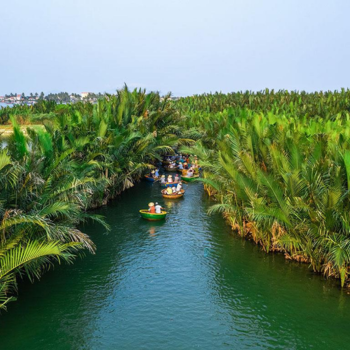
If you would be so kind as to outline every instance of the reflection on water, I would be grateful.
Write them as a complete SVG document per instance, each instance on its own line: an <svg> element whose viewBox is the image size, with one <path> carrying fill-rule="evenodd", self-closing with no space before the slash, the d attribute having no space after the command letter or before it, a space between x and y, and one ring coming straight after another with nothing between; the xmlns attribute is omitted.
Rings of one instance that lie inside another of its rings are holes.
<svg viewBox="0 0 350 350"><path fill-rule="evenodd" d="M156 231L155 227L150 227L149 232L150 236L154 237L156 232Z"/></svg>
<svg viewBox="0 0 350 350"><path fill-rule="evenodd" d="M93 224L84 228L93 238L98 248L96 256L88 255L71 266L62 266L53 273L46 274L40 283L21 285L19 301L11 305L8 313L1 316L0 332L3 349L218 349L335 349L348 347L348 326L350 319L349 296L338 288L337 282L324 280L321 276L312 274L306 266L286 261L280 255L267 255L251 243L232 236L220 216L208 217L205 212L210 204L200 184L187 184L185 199L173 201L162 199L159 185L144 182L125 193L109 206L97 212L106 216L113 230L107 236L100 226ZM165 221L149 222L140 218L138 213L150 200L159 202L169 213Z"/></svg>

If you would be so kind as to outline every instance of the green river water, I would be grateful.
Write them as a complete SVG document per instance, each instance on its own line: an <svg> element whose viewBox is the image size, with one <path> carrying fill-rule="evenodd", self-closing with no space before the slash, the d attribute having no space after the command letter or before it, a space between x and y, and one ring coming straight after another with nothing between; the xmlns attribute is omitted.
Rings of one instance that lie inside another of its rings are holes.
<svg viewBox="0 0 350 350"><path fill-rule="evenodd" d="M124 193L108 206L97 211L106 217L112 229L108 236L100 225L92 224L82 228L93 238L98 248L96 255L87 255L70 266L65 265L57 267L33 284L21 282L19 300L9 306L9 311L0 316L0 350L69 349L301 349L350 349L350 296L340 289L337 281L327 281L321 276L313 274L306 266L284 260L283 256L266 254L253 244L232 235L220 216L207 216L206 211L210 203L200 184L194 183L186 185L186 199L174 201L161 199L159 185L143 182ZM139 218L138 210L146 207L149 200L162 202L169 212L166 222L151 223Z"/></svg>

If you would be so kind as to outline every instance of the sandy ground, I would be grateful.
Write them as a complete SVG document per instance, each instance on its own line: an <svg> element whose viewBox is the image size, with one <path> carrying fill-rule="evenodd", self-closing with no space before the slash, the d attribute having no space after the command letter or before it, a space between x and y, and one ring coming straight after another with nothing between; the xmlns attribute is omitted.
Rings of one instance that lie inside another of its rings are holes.
<svg viewBox="0 0 350 350"><path fill-rule="evenodd" d="M6 136L12 134L12 126L10 125L0 125L0 136Z"/></svg>
<svg viewBox="0 0 350 350"><path fill-rule="evenodd" d="M0 138L5 138L9 136L13 133L12 125L0 125ZM21 125L21 130L26 134L27 127L40 128L44 126L42 125L23 125L22 127Z"/></svg>

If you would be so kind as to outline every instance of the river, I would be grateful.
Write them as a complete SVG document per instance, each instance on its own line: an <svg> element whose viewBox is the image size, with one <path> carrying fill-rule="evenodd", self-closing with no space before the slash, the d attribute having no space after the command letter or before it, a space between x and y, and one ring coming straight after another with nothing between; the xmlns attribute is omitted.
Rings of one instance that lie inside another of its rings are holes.
<svg viewBox="0 0 350 350"><path fill-rule="evenodd" d="M62 265L45 274L39 283L21 282L19 300L9 305L9 310L0 316L0 335L1 349L54 350L73 349L318 349L344 349L350 347L350 296L338 287L339 283L314 274L304 265L284 260L283 256L266 254L253 244L234 236L219 215L209 217L205 214L210 202L199 183L187 184L185 199L171 202L160 197L158 184L142 182L124 193L109 205L95 212L106 216L112 230L108 234L97 224L90 224L83 228L97 242L97 255L87 255L70 266ZM151 223L138 218L138 209L147 207L149 200L157 200L166 206L169 213L165 222Z"/></svg>
<svg viewBox="0 0 350 350"><path fill-rule="evenodd" d="M12 104L8 104L0 102L0 109L4 107L4 108L7 107L11 107L14 105Z"/></svg>

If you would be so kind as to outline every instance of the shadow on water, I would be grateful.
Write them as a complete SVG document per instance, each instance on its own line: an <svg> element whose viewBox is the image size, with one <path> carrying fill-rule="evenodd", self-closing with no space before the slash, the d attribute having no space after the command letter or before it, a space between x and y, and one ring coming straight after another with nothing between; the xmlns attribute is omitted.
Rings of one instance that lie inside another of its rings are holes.
<svg viewBox="0 0 350 350"><path fill-rule="evenodd" d="M3 349L233 349L326 349L347 348L349 341L348 325L350 321L349 296L339 289L337 282L324 280L321 276L312 274L305 265L287 261L280 255L268 255L251 243L232 235L220 216L207 217L206 212L210 202L199 183L187 184L185 198L174 201L162 199L159 184L143 182L124 193L108 206L96 211L106 217L112 229L108 236L98 224L89 224L82 228L97 242L97 255L89 255L70 266L59 266L54 273L48 273L36 284L22 283L18 302L10 305L9 312L2 315L0 333ZM138 210L146 207L150 200L159 202L169 213L165 222L148 222L139 217Z"/></svg>

